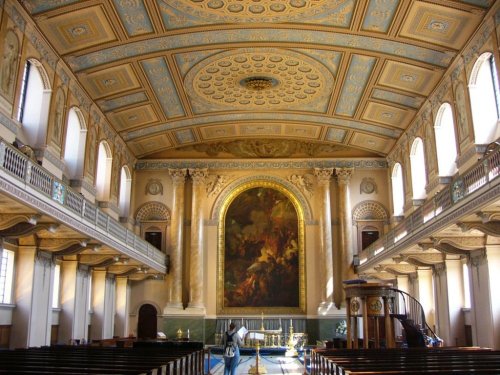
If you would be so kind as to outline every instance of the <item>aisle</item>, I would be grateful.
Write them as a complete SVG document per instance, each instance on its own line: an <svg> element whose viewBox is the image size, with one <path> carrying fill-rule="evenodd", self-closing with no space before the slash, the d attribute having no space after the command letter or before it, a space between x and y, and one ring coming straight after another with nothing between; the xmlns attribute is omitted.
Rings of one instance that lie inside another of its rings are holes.
<svg viewBox="0 0 500 375"><path fill-rule="evenodd" d="M304 367L297 358L291 358L283 356L261 356L261 361L267 371L267 375L280 375L284 374L293 375L304 375ZM248 374L249 369L253 366L255 366L255 356L250 356L242 355L240 358L240 364L237 373L239 375ZM211 375L223 375L224 367L222 357L219 355L215 355L215 358L212 358L212 364Z"/></svg>

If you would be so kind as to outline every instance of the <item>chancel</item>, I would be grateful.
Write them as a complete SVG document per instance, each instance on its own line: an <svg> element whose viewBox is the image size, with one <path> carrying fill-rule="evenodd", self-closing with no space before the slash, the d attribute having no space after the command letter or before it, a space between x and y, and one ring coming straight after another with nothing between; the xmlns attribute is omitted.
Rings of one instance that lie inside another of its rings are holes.
<svg viewBox="0 0 500 375"><path fill-rule="evenodd" d="M500 99L499 70L500 0L313 0L137 0L0 0L0 349L23 349L28 359L7 361L13 374L38 357L33 348L51 358L60 356L56 349L73 353L60 363L68 368L81 361L73 357L93 348L137 349L137 356L150 347L157 371L168 371L161 351L179 349L170 364L190 363L200 371L209 348L212 362L221 361L221 338L231 322L247 330L242 351L253 357L258 342L261 357L277 355L302 367L299 373L344 360L330 351L397 350L427 346L444 353L448 347L500 349L500 184ZM124 359L114 373L134 365ZM55 368L45 367L40 373L56 373Z"/></svg>

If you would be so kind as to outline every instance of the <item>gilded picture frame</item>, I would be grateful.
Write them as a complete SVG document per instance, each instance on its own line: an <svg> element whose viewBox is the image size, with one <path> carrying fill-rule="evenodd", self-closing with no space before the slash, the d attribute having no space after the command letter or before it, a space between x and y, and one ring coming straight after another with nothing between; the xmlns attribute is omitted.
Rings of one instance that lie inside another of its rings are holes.
<svg viewBox="0 0 500 375"><path fill-rule="evenodd" d="M304 214L297 198L286 188L278 183L266 180L256 180L237 187L227 196L220 210L218 239L217 284L217 313L225 315L296 314L306 314L304 230Z"/></svg>

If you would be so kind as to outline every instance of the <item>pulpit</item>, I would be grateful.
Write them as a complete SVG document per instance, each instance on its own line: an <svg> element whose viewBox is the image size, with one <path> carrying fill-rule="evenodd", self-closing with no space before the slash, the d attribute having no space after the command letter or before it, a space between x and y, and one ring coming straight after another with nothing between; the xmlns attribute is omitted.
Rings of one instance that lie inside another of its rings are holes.
<svg viewBox="0 0 500 375"><path fill-rule="evenodd" d="M394 327L394 323L390 313L395 296L392 285L381 283L370 283L362 282L344 285L346 295L347 309L347 348L353 348L357 349L359 346L358 330L361 321L363 336L363 348L367 348L372 347L377 348L381 348L381 340L385 338L385 348L395 348Z"/></svg>

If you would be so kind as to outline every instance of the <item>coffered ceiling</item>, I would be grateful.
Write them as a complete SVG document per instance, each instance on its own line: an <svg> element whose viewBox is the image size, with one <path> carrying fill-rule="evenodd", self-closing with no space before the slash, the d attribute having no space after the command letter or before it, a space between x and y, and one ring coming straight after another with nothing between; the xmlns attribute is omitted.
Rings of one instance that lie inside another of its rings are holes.
<svg viewBox="0 0 500 375"><path fill-rule="evenodd" d="M277 157L306 157L385 156L408 126L447 68L463 47L495 1L491 0L431 1L387 0L193 0L20 0L50 43L72 70L88 94L98 105L110 123L138 158L181 157Z"/></svg>

